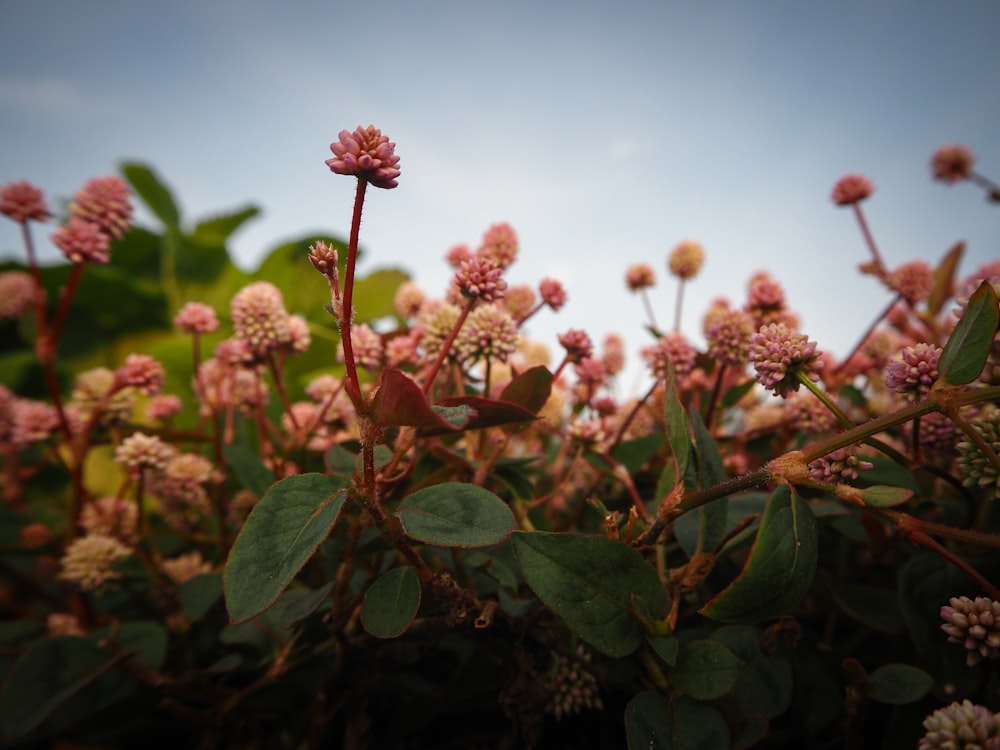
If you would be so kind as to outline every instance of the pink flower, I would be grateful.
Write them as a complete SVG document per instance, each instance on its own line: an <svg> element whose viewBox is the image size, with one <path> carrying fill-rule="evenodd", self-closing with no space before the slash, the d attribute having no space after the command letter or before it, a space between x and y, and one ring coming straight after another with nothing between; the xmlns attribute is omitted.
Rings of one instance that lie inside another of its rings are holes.
<svg viewBox="0 0 1000 750"><path fill-rule="evenodd" d="M170 419L181 411L183 407L183 402L179 396L172 394L159 394L149 399L146 408L146 418L156 421Z"/></svg>
<svg viewBox="0 0 1000 750"><path fill-rule="evenodd" d="M110 256L110 249L109 238L98 225L75 216L70 218L68 223L60 227L51 237L53 242L72 263L82 263L87 262L101 264L109 263Z"/></svg>
<svg viewBox="0 0 1000 750"><path fill-rule="evenodd" d="M517 235L511 226L506 223L498 223L491 226L484 234L481 245L476 253L478 257L484 257L492 259L499 267L505 268L514 262L517 256L519 247Z"/></svg>
<svg viewBox="0 0 1000 750"><path fill-rule="evenodd" d="M957 144L944 145L936 150L932 157L931 168L934 179L951 184L968 179L971 173L975 160L971 151L968 147Z"/></svg>
<svg viewBox="0 0 1000 750"><path fill-rule="evenodd" d="M892 361L885 367L885 382L888 387L903 395L909 400L915 402L924 398L930 391L931 387L938 378L938 362L943 349L927 343L918 343L902 350L900 358Z"/></svg>
<svg viewBox="0 0 1000 750"><path fill-rule="evenodd" d="M381 338L367 323L352 326L351 333L351 340L353 352L357 366L370 370L374 370L381 366L383 355L383 344Z"/></svg>
<svg viewBox="0 0 1000 750"><path fill-rule="evenodd" d="M591 358L593 351L593 346L591 338L585 331L577 329L569 329L569 330L557 336L558 341L566 350L566 358L569 363L578 363L587 358Z"/></svg>
<svg viewBox="0 0 1000 750"><path fill-rule="evenodd" d="M9 318L20 318L31 306L34 296L34 282L30 274L20 271L0 272L0 319Z"/></svg>
<svg viewBox="0 0 1000 750"><path fill-rule="evenodd" d="M51 218L51 213L46 204L42 190L28 182L22 181L12 182L0 188L0 212L15 221L21 223L25 223L30 220L44 222Z"/></svg>
<svg viewBox="0 0 1000 750"><path fill-rule="evenodd" d="M750 339L750 360L753 364L757 373L757 379L766 389L771 390L778 396L786 397L800 387L799 374L816 381L819 377L818 372L822 365L815 343L782 323L772 323L761 327Z"/></svg>
<svg viewBox="0 0 1000 750"><path fill-rule="evenodd" d="M460 361L473 362L490 359L506 362L509 355L516 351L518 340L517 325L507 311L495 305L485 305L476 308L470 315L455 340L455 350Z"/></svg>
<svg viewBox="0 0 1000 750"><path fill-rule="evenodd" d="M388 189L397 187L397 179L400 175L399 158L394 152L395 144L371 124L366 129L359 125L353 133L346 130L340 132L338 141L331 144L330 148L335 156L325 162L334 173L354 176L367 181L376 187Z"/></svg>
<svg viewBox="0 0 1000 750"><path fill-rule="evenodd" d="M844 206L858 203L871 195L875 189L874 185L870 179L862 175L856 174L849 174L837 181L832 192L832 199L837 205Z"/></svg>
<svg viewBox="0 0 1000 750"><path fill-rule="evenodd" d="M625 365L625 348L624 341L620 335L615 333L610 333L606 335L603 344L603 351L601 359L609 375L614 375L622 371Z"/></svg>
<svg viewBox="0 0 1000 750"><path fill-rule="evenodd" d="M131 477L137 480L144 470L162 471L175 453L175 449L155 435L150 435L140 432L136 432L125 438L115 451L115 461L127 469Z"/></svg>
<svg viewBox="0 0 1000 750"><path fill-rule="evenodd" d="M393 302L395 311L399 317L405 320L415 317L419 314L421 306L426 299L426 295L419 285L412 281L407 280L401 283L395 293Z"/></svg>
<svg viewBox="0 0 1000 750"><path fill-rule="evenodd" d="M653 287L656 282L655 272L652 266L647 263L641 262L630 265L627 269L625 276L626 285L629 291L635 292L647 288Z"/></svg>
<svg viewBox="0 0 1000 750"><path fill-rule="evenodd" d="M91 179L76 193L70 207L70 215L95 224L112 240L119 240L131 227L132 206L131 201L131 192L127 184L119 177L113 175L105 177Z"/></svg>
<svg viewBox="0 0 1000 750"><path fill-rule="evenodd" d="M59 424L58 414L55 408L48 403L25 398L13 398L7 406L10 421L9 430L9 440L14 446L23 447L48 439Z"/></svg>
<svg viewBox="0 0 1000 750"><path fill-rule="evenodd" d="M83 507L80 518L80 525L88 534L113 537L126 544L135 544L138 540L138 507L135 501L109 496L88 503Z"/></svg>
<svg viewBox="0 0 1000 750"><path fill-rule="evenodd" d="M126 357L125 364L117 370L116 375L118 382L125 386L132 386L141 393L148 396L158 393L165 381L165 371L162 364L149 355L137 354L131 354Z"/></svg>
<svg viewBox="0 0 1000 750"><path fill-rule="evenodd" d="M657 340L655 344L643 348L641 353L655 377L659 379L666 379L668 372L668 365L672 367L677 377L681 378L691 373L694 368L696 357L696 352L683 334L673 332L664 335Z"/></svg>
<svg viewBox="0 0 1000 750"><path fill-rule="evenodd" d="M191 301L184 304L175 316L173 323L185 333L196 334L213 332L219 328L219 321L215 310L208 305L200 302Z"/></svg>
<svg viewBox="0 0 1000 750"><path fill-rule="evenodd" d="M266 281L258 281L245 286L235 294L231 302L231 313L234 335L248 343L255 355L264 356L289 342L288 313L284 306L283 294L276 286Z"/></svg>
<svg viewBox="0 0 1000 750"><path fill-rule="evenodd" d="M703 247L697 242L690 240L686 240L677 245L670 253L668 259L668 269L670 273L680 279L685 280L692 278L697 274L703 265L705 256Z"/></svg>
<svg viewBox="0 0 1000 750"><path fill-rule="evenodd" d="M912 305L925 300L929 297L932 289L934 272L928 263L918 260L901 265L888 276L888 284L903 297L906 301Z"/></svg>
<svg viewBox="0 0 1000 750"><path fill-rule="evenodd" d="M550 278L544 278L539 284L539 293L544 303L548 305L553 311L558 311L564 306L568 298L562 283L557 280Z"/></svg>
<svg viewBox="0 0 1000 750"><path fill-rule="evenodd" d="M705 332L708 348L708 354L719 362L734 366L741 366L747 362L750 338L754 332L754 319L749 313L739 310L724 310L717 313L714 319Z"/></svg>
<svg viewBox="0 0 1000 750"><path fill-rule="evenodd" d="M520 284L508 288L505 293L505 306L508 311L516 321L522 322L535 310L536 296L534 289L530 285L524 284Z"/></svg>
<svg viewBox="0 0 1000 750"><path fill-rule="evenodd" d="M487 302L502 299L508 284L502 279L503 267L499 265L491 257L481 256L462 262L454 277L454 282L464 297L473 298L477 297Z"/></svg>
<svg viewBox="0 0 1000 750"><path fill-rule="evenodd" d="M809 468L810 476L818 481L828 483L841 483L858 478L858 470L867 470L873 467L872 463L858 459L855 455L853 447L848 446L836 450L810 463Z"/></svg>
<svg viewBox="0 0 1000 750"><path fill-rule="evenodd" d="M474 257L470 248L464 244L458 244L449 249L445 256L446 262L452 267L457 269L463 261L467 261Z"/></svg>

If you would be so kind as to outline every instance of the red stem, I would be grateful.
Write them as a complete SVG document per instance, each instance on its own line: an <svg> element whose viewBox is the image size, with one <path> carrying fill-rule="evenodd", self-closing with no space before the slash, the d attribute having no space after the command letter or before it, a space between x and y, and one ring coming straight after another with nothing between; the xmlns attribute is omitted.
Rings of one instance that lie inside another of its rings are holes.
<svg viewBox="0 0 1000 750"><path fill-rule="evenodd" d="M363 404L351 336L351 326L353 315L353 290L361 219L367 183L366 179L358 177L358 180L345 271L345 275L342 293L342 305L340 317L340 329L348 381L347 391L356 407L362 410Z"/></svg>

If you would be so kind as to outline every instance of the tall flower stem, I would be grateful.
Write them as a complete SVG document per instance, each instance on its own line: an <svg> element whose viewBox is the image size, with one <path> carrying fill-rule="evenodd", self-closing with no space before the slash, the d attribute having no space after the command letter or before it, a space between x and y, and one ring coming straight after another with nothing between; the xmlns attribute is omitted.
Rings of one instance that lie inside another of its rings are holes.
<svg viewBox="0 0 1000 750"><path fill-rule="evenodd" d="M345 269L339 325L344 353L348 382L346 389L356 407L363 408L364 404L359 382L351 335L351 326L353 315L353 290L357 258L361 219L367 183L366 179L359 177L357 183L356 194Z"/></svg>
<svg viewBox="0 0 1000 750"><path fill-rule="evenodd" d="M685 283L685 279L681 278L678 285L678 291L675 306L673 331L678 332L680 331Z"/></svg>
<svg viewBox="0 0 1000 750"><path fill-rule="evenodd" d="M876 275L881 276L885 275L886 269L876 243L870 230L862 209L859 203L853 203L852 207L862 233L868 247L872 254L875 267Z"/></svg>

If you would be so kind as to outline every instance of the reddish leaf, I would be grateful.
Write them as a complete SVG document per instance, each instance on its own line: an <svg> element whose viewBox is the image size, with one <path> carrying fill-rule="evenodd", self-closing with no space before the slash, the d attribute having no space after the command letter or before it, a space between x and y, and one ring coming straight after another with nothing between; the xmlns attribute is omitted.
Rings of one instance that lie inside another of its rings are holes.
<svg viewBox="0 0 1000 750"><path fill-rule="evenodd" d="M443 398L434 408L444 408L449 410L463 408L470 410L471 414L467 422L461 429L477 429L487 427L533 421L536 417L532 412L519 405L505 401L484 398L476 396ZM433 433L441 431L432 427L429 432Z"/></svg>
<svg viewBox="0 0 1000 750"><path fill-rule="evenodd" d="M382 372L373 405L375 419L378 425L398 426L433 427L445 432L451 432L460 428L447 420L432 407L420 387L409 377L397 369L388 368Z"/></svg>
<svg viewBox="0 0 1000 750"><path fill-rule="evenodd" d="M516 377L505 387L500 396L500 400L521 406L534 414L538 413L546 403L551 393L552 374L545 366L537 366L527 370Z"/></svg>

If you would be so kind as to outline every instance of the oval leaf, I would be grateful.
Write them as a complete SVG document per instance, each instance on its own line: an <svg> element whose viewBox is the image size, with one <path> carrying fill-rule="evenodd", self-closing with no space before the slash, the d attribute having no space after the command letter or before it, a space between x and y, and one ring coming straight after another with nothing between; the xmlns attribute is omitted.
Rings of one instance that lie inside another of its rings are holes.
<svg viewBox="0 0 1000 750"><path fill-rule="evenodd" d="M515 519L510 509L499 497L477 485L454 482L447 482L422 489L406 497L397 508L395 515L401 522L408 536L416 540L435 545L470 548L491 546L502 542L516 526Z"/></svg>
<svg viewBox="0 0 1000 750"><path fill-rule="evenodd" d="M419 385L402 371L392 368L386 368L381 374L376 394L373 401L373 410L376 423L385 426L410 426L439 428L447 432L459 429L461 425L453 425L433 409Z"/></svg>
<svg viewBox="0 0 1000 750"><path fill-rule="evenodd" d="M394 638L404 633L419 609L421 597L420 583L412 568L402 567L388 571L377 579L365 593L361 619L363 627L370 635L380 638Z"/></svg>
<svg viewBox="0 0 1000 750"><path fill-rule="evenodd" d="M872 507L891 507L902 504L908 501L914 494L912 490L901 487L894 487L882 485L876 485L861 490L861 496L865 503Z"/></svg>
<svg viewBox="0 0 1000 750"><path fill-rule="evenodd" d="M551 394L552 374L546 367L540 365L531 368L515 377L503 390L500 396L500 400L518 405L536 415L547 402Z"/></svg>
<svg viewBox="0 0 1000 750"><path fill-rule="evenodd" d="M170 191L153 171L146 164L127 162L121 165L121 170L125 178L134 190L142 199L154 214L169 228L178 228L180 221L178 208Z"/></svg>
<svg viewBox="0 0 1000 750"><path fill-rule="evenodd" d="M710 700L718 698L729 692L735 685L740 673L741 661L733 652L720 642L713 640L695 640L680 651L675 667L670 672L670 682L677 687L698 700Z"/></svg>
<svg viewBox="0 0 1000 750"><path fill-rule="evenodd" d="M932 317L936 317L941 310L946 300L950 298L951 291L954 287L954 277L960 260L965 248L965 243L960 241L952 247L934 270L932 288L927 301L927 309Z"/></svg>
<svg viewBox="0 0 1000 750"><path fill-rule="evenodd" d="M788 485L782 485L775 490L766 507L751 554L740 576L699 611L706 616L725 622L750 623L777 617L787 612L801 601L811 584L816 570L818 555L818 543L815 519L809 505L795 494Z"/></svg>
<svg viewBox="0 0 1000 750"><path fill-rule="evenodd" d="M273 485L250 514L231 550L223 578L225 599L231 622L238 623L250 619L270 607L331 531L344 503L346 482L341 478L312 473L288 477Z"/></svg>
<svg viewBox="0 0 1000 750"><path fill-rule="evenodd" d="M915 667L905 664L888 664L878 668L868 676L864 684L864 690L867 697L878 702L894 705L902 705L918 701L928 693L934 681L930 675Z"/></svg>
<svg viewBox="0 0 1000 750"><path fill-rule="evenodd" d="M654 569L636 550L621 542L605 537L592 537L542 532L517 532L513 536L513 547L526 581L542 602L564 619L571 629L595 648L612 657L624 657L644 643L647 630L635 613L639 601L648 617L662 620L669 609L669 600Z"/></svg>
<svg viewBox="0 0 1000 750"><path fill-rule="evenodd" d="M965 385L977 378L983 370L1000 321L1000 304L995 290L988 281L983 281L970 298L966 308L940 355L938 369L941 377L950 385Z"/></svg>
<svg viewBox="0 0 1000 750"><path fill-rule="evenodd" d="M663 696L653 691L645 691L632 698L627 706L625 719L628 750L714 750L731 747L731 738L724 718L717 708L682 696L669 706Z"/></svg>

